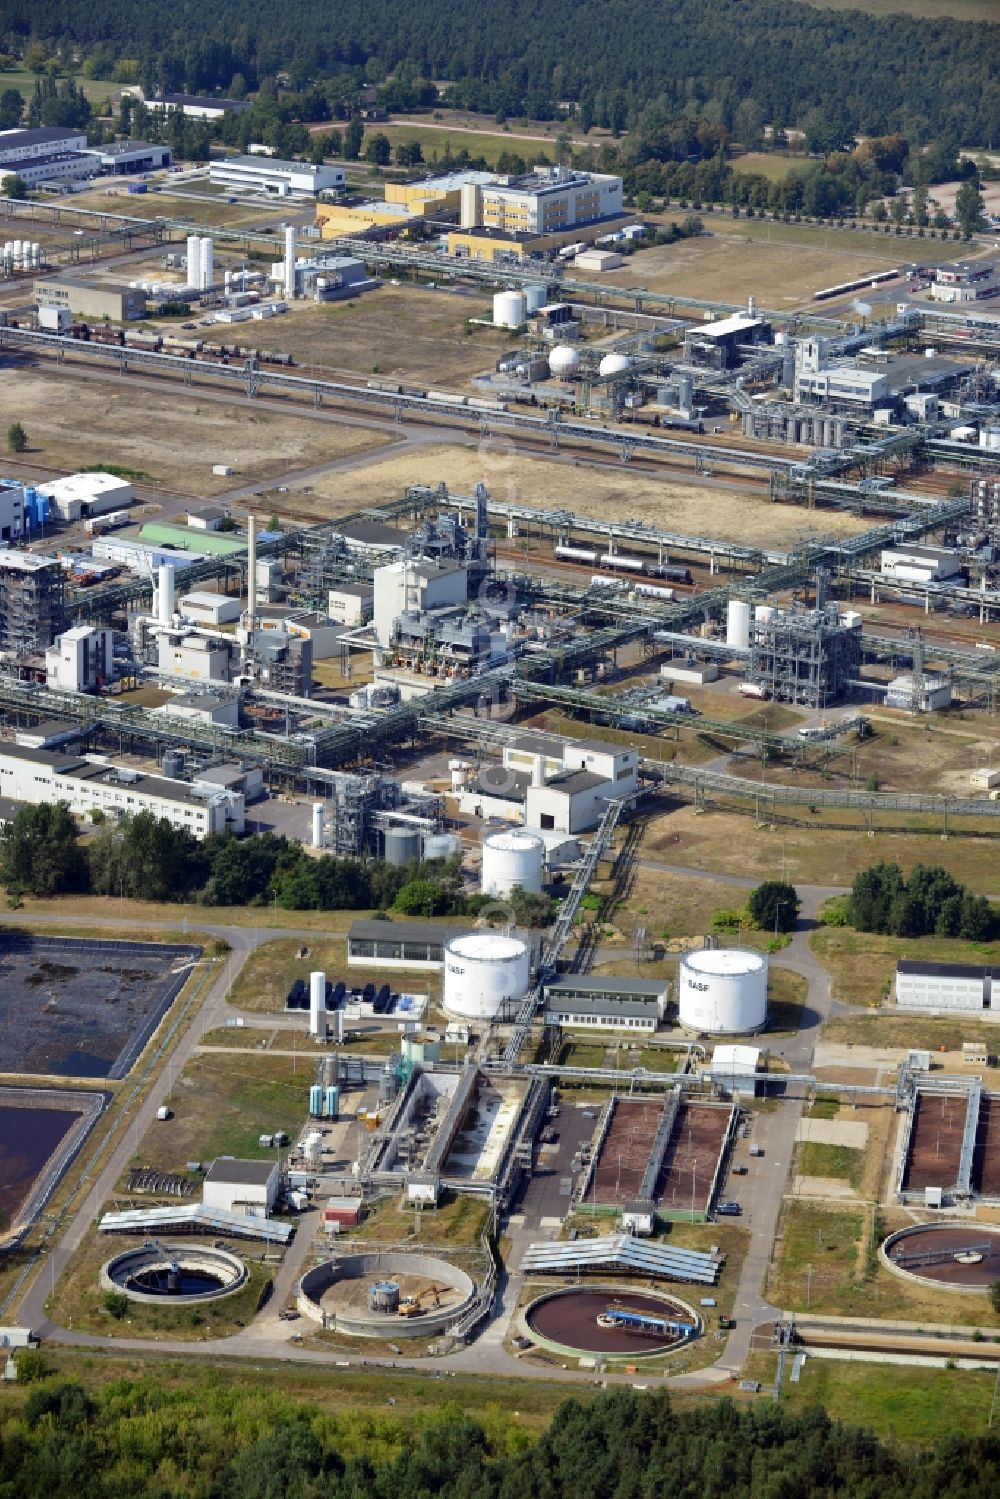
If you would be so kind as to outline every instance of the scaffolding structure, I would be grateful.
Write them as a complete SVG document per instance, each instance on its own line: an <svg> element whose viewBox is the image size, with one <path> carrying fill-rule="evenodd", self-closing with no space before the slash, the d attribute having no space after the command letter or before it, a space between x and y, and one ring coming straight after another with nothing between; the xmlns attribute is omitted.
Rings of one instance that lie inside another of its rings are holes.
<svg viewBox="0 0 1000 1499"><path fill-rule="evenodd" d="M811 610L799 609L776 610L770 617L754 621L751 640L747 679L761 688L775 701L790 703L816 710L822 710L844 697L851 682L859 679L861 666L861 637L860 616L842 615L835 603Z"/></svg>
<svg viewBox="0 0 1000 1499"><path fill-rule="evenodd" d="M25 552L0 550L0 651L20 658L47 649L66 627L64 573L59 561Z"/></svg>

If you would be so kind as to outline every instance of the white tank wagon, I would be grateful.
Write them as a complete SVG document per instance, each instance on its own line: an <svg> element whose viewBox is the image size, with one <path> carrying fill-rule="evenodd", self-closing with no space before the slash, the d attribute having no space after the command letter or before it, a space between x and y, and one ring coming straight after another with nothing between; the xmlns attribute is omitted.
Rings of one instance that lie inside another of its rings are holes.
<svg viewBox="0 0 1000 1499"><path fill-rule="evenodd" d="M528 945L519 938L491 932L477 932L453 938L445 947L443 1007L449 1016L460 1019L493 1021L508 1004L519 1002L530 985L530 951Z"/></svg>
<svg viewBox="0 0 1000 1499"><path fill-rule="evenodd" d="M511 830L486 835L482 847L482 891L489 896L507 896L517 886L527 893L536 894L541 893L545 851L543 841L532 833L519 830Z"/></svg>
<svg viewBox="0 0 1000 1499"><path fill-rule="evenodd" d="M707 949L685 954L680 961L678 984L679 1018L682 1025L693 1031L720 1034L743 1034L759 1030L766 1021L768 964L766 955L747 949Z"/></svg>

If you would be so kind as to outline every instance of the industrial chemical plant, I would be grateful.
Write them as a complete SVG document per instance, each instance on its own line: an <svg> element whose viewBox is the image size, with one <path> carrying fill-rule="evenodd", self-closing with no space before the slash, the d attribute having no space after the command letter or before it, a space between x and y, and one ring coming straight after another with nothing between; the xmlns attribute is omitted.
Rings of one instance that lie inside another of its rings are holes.
<svg viewBox="0 0 1000 1499"><path fill-rule="evenodd" d="M792 1343L899 1354L899 1333L781 1310L782 1223L831 1206L862 1215L872 1273L981 1294L1000 1258L986 1214L999 1202L995 1053L986 1035L998 971L992 964L899 954L898 969L845 976L835 935L854 873L920 839L985 849L1000 829L1000 322L989 310L993 260L944 260L916 284L905 262L775 309L626 285L656 229L626 204L621 177L554 165L509 174L468 169L386 182L384 198L349 193L344 170L247 152L186 173L175 191L271 212L258 228L73 207L67 184L136 173L165 188L170 151L90 149L73 131L0 133L0 157L67 198L1 207L0 374L147 397L169 420L198 400L247 420L231 450L197 451L202 493L137 468L134 447L60 464L11 457L0 487L0 819L59 804L112 861L141 813L205 857L274 856L266 893L208 882L155 941L122 872L96 895L108 937L22 931L0 938L0 1151L33 1110L33 1146L0 1217L21 1269L0 1288L2 1321L107 1340L196 1325L247 1357L388 1358L419 1367L593 1371L595 1378L742 1370L750 1353L778 1352L776 1391ZM317 329L348 330L391 295L400 312L398 363L316 354ZM410 376L406 307L434 293L466 373ZM286 447L255 474L238 447L257 420ZM430 442L483 465L472 483L420 464ZM345 442L310 462L295 449L307 427ZM750 920L749 892L770 881L780 891L769 920ZM914 1025L914 1046L875 1045L881 1020ZM64 1237L74 1277L35 1275ZM78 215L81 247L63 249L57 210ZM377 873L364 906L329 890ZM355 500L322 485L356 475Z"/></svg>

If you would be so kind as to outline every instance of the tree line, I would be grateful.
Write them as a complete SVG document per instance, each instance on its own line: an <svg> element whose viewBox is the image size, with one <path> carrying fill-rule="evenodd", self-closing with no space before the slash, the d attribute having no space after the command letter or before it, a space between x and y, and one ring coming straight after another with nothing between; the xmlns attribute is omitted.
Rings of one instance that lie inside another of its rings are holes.
<svg viewBox="0 0 1000 1499"><path fill-rule="evenodd" d="M900 937L934 936L987 942L1000 934L1000 914L984 896L977 895L940 866L915 865L907 879L897 864L882 862L858 873L842 911L845 921L858 930Z"/></svg>
<svg viewBox="0 0 1000 1499"><path fill-rule="evenodd" d="M23 806L0 832L0 878L15 904L24 894L44 898L69 894L90 894L156 902L195 902L209 906L274 906L287 910L380 910L406 916L477 916L487 902L482 896L465 892L459 858L414 863L401 868L375 857L351 858L309 854L299 842L267 832L243 838L217 834L201 840L146 811L112 822L98 814L92 832L82 840L77 823L65 803ZM517 891L510 902L519 925L544 927L552 918L550 898Z"/></svg>
<svg viewBox="0 0 1000 1499"><path fill-rule="evenodd" d="M992 1499L1000 1489L1000 1437L956 1431L931 1450L886 1444L865 1430L833 1422L820 1408L793 1415L770 1401L743 1407L726 1400L675 1409L667 1394L614 1390L590 1400L567 1399L534 1444L498 1410L491 1421L475 1420L448 1404L409 1424L389 1410L323 1412L311 1404L246 1385L228 1386L202 1378L194 1389L176 1381L169 1391L148 1380L112 1379L92 1394L77 1383L51 1378L32 1379L20 1410L4 1419L0 1444L0 1499L139 1499L420 1499L783 1499ZM21 1353L17 1363L36 1375L45 1365L38 1353Z"/></svg>
<svg viewBox="0 0 1000 1499"><path fill-rule="evenodd" d="M329 79L379 89L390 108L413 108L433 99L505 118L558 118L568 102L579 119L621 132L653 101L672 119L697 116L732 129L758 114L777 127L808 124L818 114L833 133L883 134L894 129L921 143L951 129L960 140L988 146L1000 139L1000 79L996 68L997 28L985 23L825 10L787 0L718 0L711 8L696 0L552 0L534 9L506 0L483 9L455 0L340 0L333 25L328 8L315 0L289 0L262 21L237 0L217 0L211 7L189 0L165 6L142 0L125 7L112 0L92 0L86 8L59 0L9 0L3 16L4 51L27 66L73 65L95 77L141 83L151 92L243 93L275 81L299 91Z"/></svg>

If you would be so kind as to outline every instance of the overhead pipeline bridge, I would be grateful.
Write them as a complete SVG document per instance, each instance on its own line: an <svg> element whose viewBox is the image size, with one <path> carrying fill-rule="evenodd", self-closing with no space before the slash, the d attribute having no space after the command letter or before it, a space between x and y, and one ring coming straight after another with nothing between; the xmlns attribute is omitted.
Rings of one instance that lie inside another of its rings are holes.
<svg viewBox="0 0 1000 1499"><path fill-rule="evenodd" d="M270 390L310 400L317 409L327 400L334 404L377 408L391 413L398 422L408 415L448 421L478 422L482 430L505 429L545 439L554 450L562 441L612 447L626 460L639 451L718 464L784 473L803 466L800 460L735 447L664 437L647 430L610 426L560 416L553 407L545 416L475 404L456 395L454 400L429 401L427 395L370 388L341 381L315 379L260 367L254 359L228 364L25 329L0 326L0 348L38 350L55 354L61 363L69 357L91 360L117 369L122 376L134 371L179 375L189 384L196 377L242 389L249 398Z"/></svg>

